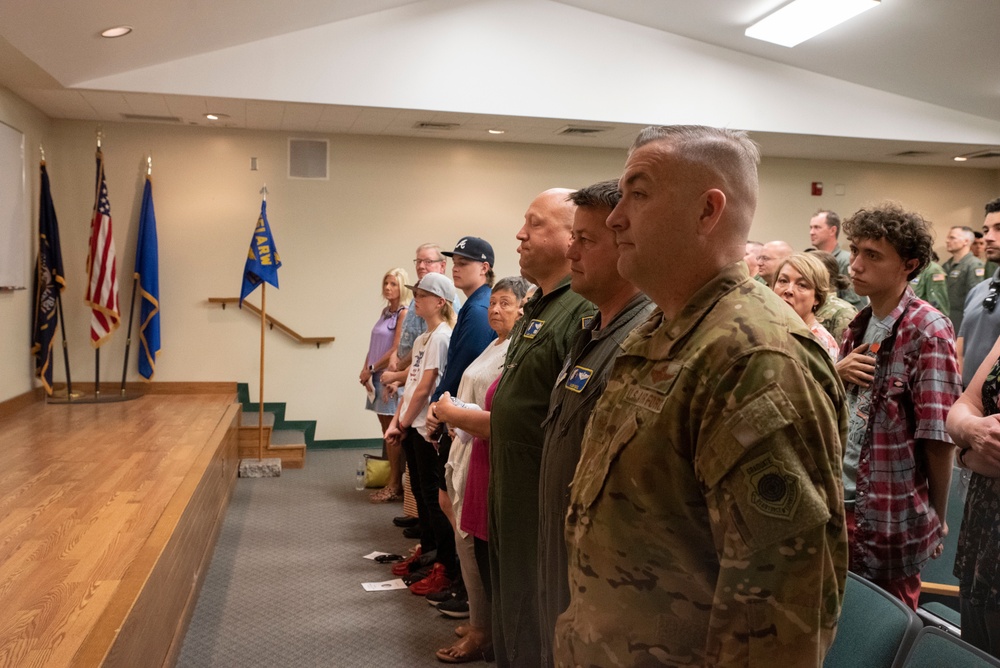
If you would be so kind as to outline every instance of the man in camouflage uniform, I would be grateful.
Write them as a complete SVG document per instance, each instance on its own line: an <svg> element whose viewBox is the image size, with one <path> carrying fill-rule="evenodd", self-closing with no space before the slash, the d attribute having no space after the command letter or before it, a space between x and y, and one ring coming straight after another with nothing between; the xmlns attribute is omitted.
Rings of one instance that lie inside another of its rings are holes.
<svg viewBox="0 0 1000 668"><path fill-rule="evenodd" d="M488 498L490 570L492 586L493 637L497 666L537 666L541 655L537 598L538 487L543 441L542 423L546 415L550 392L574 338L594 315L594 305L570 290L570 261L566 258L576 206L567 198L573 191L553 188L537 196L525 214L525 223L517 234L521 275L539 287L523 308L523 315L510 334L511 341L491 410L490 476Z"/></svg>
<svg viewBox="0 0 1000 668"><path fill-rule="evenodd" d="M567 607L569 599L564 519L569 502L569 486L579 458L583 432L591 413L605 386L613 361L620 352L622 343L631 330L648 317L653 307L649 299L619 274L617 263L619 255L614 234L604 223L620 198L617 181L605 181L574 192L571 197L577 208L574 219L571 244L566 255L571 260L571 290L593 302L600 309L586 328L577 333L550 395L540 473L539 497L538 590L543 666L552 664L552 638L557 616Z"/></svg>
<svg viewBox="0 0 1000 668"><path fill-rule="evenodd" d="M702 127L647 127L632 146L620 184L623 198L607 221L618 237L621 274L649 295L660 309L630 334L587 428L571 492L566 532L569 552L570 605L558 619L554 642L557 666L745 665L820 666L833 638L846 579L847 555L840 463L846 419L843 390L827 352L774 293L750 280L741 258L757 200L757 148L743 133Z"/></svg>

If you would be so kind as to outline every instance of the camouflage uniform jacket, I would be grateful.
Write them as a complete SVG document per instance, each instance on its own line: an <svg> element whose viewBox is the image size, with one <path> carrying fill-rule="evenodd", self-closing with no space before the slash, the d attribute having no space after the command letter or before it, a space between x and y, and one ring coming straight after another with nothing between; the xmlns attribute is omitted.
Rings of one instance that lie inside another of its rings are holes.
<svg viewBox="0 0 1000 668"><path fill-rule="evenodd" d="M489 540L493 604L494 644L498 668L506 666L539 665L540 643L537 604L538 485L543 439L542 423L546 415L551 390L573 339L589 322L595 311L593 304L570 290L568 275L556 288L543 295L537 292L524 308L524 315L513 328L505 364L491 410L490 474L488 501Z"/></svg>
<svg viewBox="0 0 1000 668"><path fill-rule="evenodd" d="M841 465L846 423L844 391L829 356L797 316L772 292L749 280L743 263L728 266L693 296L673 321L666 321L659 310L629 336L585 433L581 457L573 482L566 531L569 554L570 605L557 621L554 658L559 666L749 666L820 666L833 639L845 585L847 556Z"/></svg>
<svg viewBox="0 0 1000 668"><path fill-rule="evenodd" d="M829 331L839 344L843 339L843 334L852 320L858 314L858 309L848 302L831 293L827 295L823 305L818 308L815 314L816 319Z"/></svg>
<svg viewBox="0 0 1000 668"><path fill-rule="evenodd" d="M539 611L543 665L552 665L552 636L557 616L567 607L569 599L566 569L567 560L564 521L569 502L569 486L580 455L582 436L589 417L602 393L615 358L621 353L624 340L633 329L648 318L654 306L647 296L639 293L609 323L603 324L599 312L587 328L578 333L551 392L547 417L544 422L545 436L539 482L539 537L538 541Z"/></svg>

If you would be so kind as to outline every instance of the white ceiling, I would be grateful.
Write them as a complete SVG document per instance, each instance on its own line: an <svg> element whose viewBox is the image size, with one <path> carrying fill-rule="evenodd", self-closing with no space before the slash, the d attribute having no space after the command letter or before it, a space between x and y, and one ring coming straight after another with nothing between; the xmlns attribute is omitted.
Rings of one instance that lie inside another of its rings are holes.
<svg viewBox="0 0 1000 668"><path fill-rule="evenodd" d="M0 4L0 82L51 117L109 122L161 116L158 122L210 125L203 116L208 110L228 114L222 125L289 132L357 133L623 148L642 125L660 121L663 109L677 110L678 117L721 122L751 129L766 155L954 165L953 155L1000 147L1000 4L997 0L882 0L881 6L792 50L743 37L745 27L787 0L174 0L171 2L5 0ZM698 108L699 87L745 76L759 88L758 74L776 93L706 94L705 108ZM644 110L629 75L638 73L641 82L664 63L650 62L660 56L676 70L651 83L657 113ZM313 78L295 76L318 51L336 51L348 67L319 67ZM462 63L488 63L505 71L496 73L494 84L462 80ZM99 37L100 30L123 23L135 28L131 36L111 41ZM556 132L572 124L606 128L594 136L563 136ZM453 130L417 130L417 122L455 123ZM962 163L966 167L1000 168L1000 157ZM802 87L810 102L804 104L786 91ZM278 75L254 76L272 62ZM385 73L399 72L415 84L411 87ZM457 31L461 50L444 48ZM852 115L855 123L839 127L838 119ZM505 135L487 135L487 128L504 128ZM539 71L557 80L550 88ZM429 75L416 69L450 70ZM732 109L718 121L720 107ZM365 93L351 96L352 84ZM677 84L679 70L689 81Z"/></svg>

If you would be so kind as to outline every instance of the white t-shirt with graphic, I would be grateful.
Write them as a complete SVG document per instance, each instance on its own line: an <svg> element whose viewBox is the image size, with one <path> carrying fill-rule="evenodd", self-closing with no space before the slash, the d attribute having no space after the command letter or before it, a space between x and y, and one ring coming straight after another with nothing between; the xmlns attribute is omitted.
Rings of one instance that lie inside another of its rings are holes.
<svg viewBox="0 0 1000 668"><path fill-rule="evenodd" d="M434 368L438 371L435 386L430 389L432 395L445 373L452 329L447 322L442 322L433 331L422 334L415 340L412 352L412 359L405 385L405 391L399 415L405 415L409 407L411 397L426 371ZM430 394L418 413L411 426L416 429L426 439L426 411L429 404Z"/></svg>

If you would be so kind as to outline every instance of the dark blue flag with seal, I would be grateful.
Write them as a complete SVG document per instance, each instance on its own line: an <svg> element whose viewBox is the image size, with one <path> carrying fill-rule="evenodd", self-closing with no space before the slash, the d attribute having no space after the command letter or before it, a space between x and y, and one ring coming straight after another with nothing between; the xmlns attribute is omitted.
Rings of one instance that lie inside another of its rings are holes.
<svg viewBox="0 0 1000 668"><path fill-rule="evenodd" d="M147 175L144 187L141 211L139 222L139 235L137 247L134 273L139 282L141 300L139 336L140 346L138 365L139 373L147 380L152 380L155 371L156 357L161 348L158 267L158 245L155 215L152 196L151 178Z"/></svg>
<svg viewBox="0 0 1000 668"><path fill-rule="evenodd" d="M268 222L266 212L266 200L262 200L261 211L251 242L245 266L240 297L240 308L244 299L264 281L278 288L278 283L277 269L281 267L281 263Z"/></svg>
<svg viewBox="0 0 1000 668"><path fill-rule="evenodd" d="M41 178L41 187L39 213L39 248L34 275L34 310L32 344L31 352L35 359L35 375L40 378L47 394L52 395L53 363L52 351L58 322L57 297L66 285L63 268L57 219L51 195L49 180L44 161L40 166Z"/></svg>

